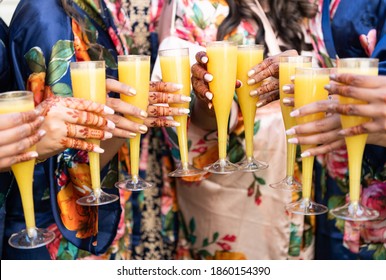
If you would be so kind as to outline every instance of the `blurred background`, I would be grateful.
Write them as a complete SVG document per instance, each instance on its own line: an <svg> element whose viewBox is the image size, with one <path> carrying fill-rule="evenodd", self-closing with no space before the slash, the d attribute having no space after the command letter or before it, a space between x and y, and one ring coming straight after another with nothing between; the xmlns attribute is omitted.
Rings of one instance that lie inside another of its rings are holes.
<svg viewBox="0 0 386 280"><path fill-rule="evenodd" d="M9 26L12 16L17 4L18 4L19 0L2 0L4 1L0 2L0 16Z"/></svg>

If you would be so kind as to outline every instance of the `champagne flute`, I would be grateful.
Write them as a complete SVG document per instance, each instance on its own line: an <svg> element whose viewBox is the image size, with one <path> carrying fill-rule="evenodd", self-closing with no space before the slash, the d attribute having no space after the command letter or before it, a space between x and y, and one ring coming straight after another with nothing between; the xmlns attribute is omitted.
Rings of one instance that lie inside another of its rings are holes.
<svg viewBox="0 0 386 280"><path fill-rule="evenodd" d="M284 105L283 100L285 98L294 97L290 94L285 94L282 89L284 85L291 84L291 76L295 75L295 67L312 67L312 56L284 56L279 58L279 82L280 102L281 110L285 128L287 130L296 125L296 119L290 117L290 113L293 109L293 107ZM277 189L292 191L301 191L302 187L300 183L294 179L294 171L296 155L296 144L289 143L288 139L294 137L286 135L286 175L283 179L276 183L270 184L270 187Z"/></svg>
<svg viewBox="0 0 386 280"><path fill-rule="evenodd" d="M149 103L150 60L150 56L144 55L120 55L118 58L118 71L119 81L136 89L136 95L132 96L121 95L120 98L124 101L133 105L145 111L146 111ZM116 183L115 186L120 189L131 191L139 191L153 187L153 184L146 181L139 176L140 141L142 136L138 134L133 138L129 139L130 145L130 173L127 179ZM124 116L128 119L138 123L143 124L144 120L127 115Z"/></svg>
<svg viewBox="0 0 386 280"><path fill-rule="evenodd" d="M295 109L311 103L328 99L328 93L324 88L325 85L329 83L329 79L330 69L326 68L296 68L295 73L294 97L295 105ZM326 213L329 209L325 206L317 203L311 200L311 195L313 172L314 156L311 156L302 158L302 198L298 201L286 205L286 210L292 213L306 215L317 215ZM310 115L296 118L297 124L303 124L316 121L325 117L325 113L316 113ZM301 145L302 152L313 147L315 145Z"/></svg>
<svg viewBox="0 0 386 280"><path fill-rule="evenodd" d="M375 219L379 217L379 212L361 204L360 199L361 174L362 164L362 160L368 134L362 134L354 136L347 136L345 139L348 155L349 179L349 194L350 198L349 202L343 206L330 210L330 213L336 217L344 220L357 221L366 221ZM374 76L378 74L378 59L370 58L346 58L337 60L337 73L348 73ZM369 121L369 118L357 116L347 116L341 115L341 122L344 129L362 124ZM349 97L339 96L339 104L365 104L365 102Z"/></svg>
<svg viewBox="0 0 386 280"><path fill-rule="evenodd" d="M106 86L105 61L82 61L80 62L70 62L70 70L73 93L73 96L77 98L81 98L104 104L106 103ZM119 197L116 195L109 194L103 191L101 187L100 172L100 154L95 152L88 152L89 160L91 180L92 187L92 191L89 195L82 197L77 200L78 204L86 206L94 206L107 204L116 201ZM87 139L88 142L98 145L100 144L100 140L94 139Z"/></svg>
<svg viewBox="0 0 386 280"><path fill-rule="evenodd" d="M168 49L159 51L161 71L162 73L162 80L165 82L171 82L180 84L184 87L180 90L174 93L177 94L181 94L185 96L190 96L191 87L190 84L191 75L190 71L189 50L188 48L182 48L178 49ZM177 169L167 175L173 177L200 176L206 174L206 171L196 168L189 164L188 157L187 123L188 115L183 115L181 116L174 116L174 120L181 124L176 128L178 137L178 144L180 151L181 163ZM188 110L189 104L186 103L182 104L172 104L169 106Z"/></svg>
<svg viewBox="0 0 386 280"><path fill-rule="evenodd" d="M212 102L214 107L216 118L218 133L219 160L203 168L210 173L224 174L229 174L239 170L239 166L230 162L227 158L228 123L233 99L235 92L237 65L237 46L234 42L224 41L215 41L207 44L207 50L208 62L207 66L208 72L213 75L213 79L209 84L209 90L214 94Z"/></svg>
<svg viewBox="0 0 386 280"><path fill-rule="evenodd" d="M256 110L256 104L259 99L258 95L254 97L250 96L251 89L252 90L257 88L262 84L260 83L250 86L247 84L248 80L248 71L257 64L263 61L264 51L264 45L239 45L237 52L237 79L241 81L242 85L236 90L241 111L243 116L245 131L246 158L237 164L240 166L240 170L244 172L254 172L268 168L268 164L258 160L253 157L253 147L254 125Z"/></svg>
<svg viewBox="0 0 386 280"><path fill-rule="evenodd" d="M26 225L26 229L11 235L8 242L12 247L20 249L31 249L41 247L53 241L55 237L55 233L46 229L37 228L35 222L33 195L33 176L35 163L35 159L15 164L11 166L12 171L16 179L20 193ZM34 109L33 93L29 91L12 91L10 92L5 92L0 94L0 114L3 114L29 111ZM28 150L31 151L37 150L35 145Z"/></svg>

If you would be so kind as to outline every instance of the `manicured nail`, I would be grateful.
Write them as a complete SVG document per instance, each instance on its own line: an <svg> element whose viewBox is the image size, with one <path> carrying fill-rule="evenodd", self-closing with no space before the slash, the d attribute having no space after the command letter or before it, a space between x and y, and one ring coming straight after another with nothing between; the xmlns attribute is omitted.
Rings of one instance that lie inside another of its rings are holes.
<svg viewBox="0 0 386 280"><path fill-rule="evenodd" d="M210 111L213 107L213 104L211 103L212 102L208 103L208 108Z"/></svg>
<svg viewBox="0 0 386 280"><path fill-rule="evenodd" d="M142 110L140 112L140 116L144 118L148 117L148 113L146 111Z"/></svg>
<svg viewBox="0 0 386 280"><path fill-rule="evenodd" d="M253 96L257 96L258 92L257 90L253 90L250 92L250 96L255 97Z"/></svg>
<svg viewBox="0 0 386 280"><path fill-rule="evenodd" d="M183 85L181 84L174 84L174 88L177 90L181 90L183 87Z"/></svg>
<svg viewBox="0 0 386 280"><path fill-rule="evenodd" d="M264 104L265 106L265 102L261 101L259 101L256 105L257 108L259 108L263 106Z"/></svg>
<svg viewBox="0 0 386 280"><path fill-rule="evenodd" d="M111 115L115 113L115 111L111 108L107 106L104 106L104 113L108 114L112 114Z"/></svg>
<svg viewBox="0 0 386 280"><path fill-rule="evenodd" d="M301 157L304 158L304 157L308 157L312 154L310 152L306 151L302 153L301 152Z"/></svg>
<svg viewBox="0 0 386 280"><path fill-rule="evenodd" d="M212 100L213 98L213 94L210 92L206 92L205 95L208 100Z"/></svg>
<svg viewBox="0 0 386 280"><path fill-rule="evenodd" d="M104 137L105 141L107 139L109 139L113 137L112 133L105 131L104 133Z"/></svg>
<svg viewBox="0 0 386 280"><path fill-rule="evenodd" d="M142 133L146 133L148 130L147 126L145 125L140 125L139 127L139 131Z"/></svg>
<svg viewBox="0 0 386 280"><path fill-rule="evenodd" d="M190 109L184 108L179 108L178 110L179 114L183 114L186 115L190 113Z"/></svg>
<svg viewBox="0 0 386 280"><path fill-rule="evenodd" d="M100 153L104 153L104 150L101 148L97 146L95 148L94 146L93 152Z"/></svg>
<svg viewBox="0 0 386 280"><path fill-rule="evenodd" d="M291 128L286 131L286 135L295 135L296 133L296 132L294 128Z"/></svg>
<svg viewBox="0 0 386 280"><path fill-rule="evenodd" d="M212 75L208 73L207 72L204 76L204 80L208 82L211 82L213 79L213 75Z"/></svg>
<svg viewBox="0 0 386 280"><path fill-rule="evenodd" d="M130 87L128 90L129 93L133 95L136 95L137 92L136 89Z"/></svg>
<svg viewBox="0 0 386 280"><path fill-rule="evenodd" d="M291 89L291 87L287 85L284 85L282 88L282 90L286 93L290 91Z"/></svg>
<svg viewBox="0 0 386 280"><path fill-rule="evenodd" d="M38 157L38 153L35 151L31 151L27 153L29 157L33 158L37 158Z"/></svg>
<svg viewBox="0 0 386 280"><path fill-rule="evenodd" d="M201 62L203 63L207 63L208 61L208 57L204 56L202 57L201 58Z"/></svg>
<svg viewBox="0 0 386 280"><path fill-rule="evenodd" d="M336 80L336 74L330 74L329 77L331 80Z"/></svg>
<svg viewBox="0 0 386 280"><path fill-rule="evenodd" d="M111 129L114 129L116 127L115 123L109 120L107 122L107 127Z"/></svg>
<svg viewBox="0 0 386 280"><path fill-rule="evenodd" d="M175 127L179 127L180 125L180 123L175 121L171 122L171 125Z"/></svg>
<svg viewBox="0 0 386 280"><path fill-rule="evenodd" d="M345 130L340 130L338 133L338 135L343 136L347 135L346 134Z"/></svg>
<svg viewBox="0 0 386 280"><path fill-rule="evenodd" d="M249 77L253 76L256 72L256 71L252 69L253 70L251 70L247 73L248 77Z"/></svg>
<svg viewBox="0 0 386 280"><path fill-rule="evenodd" d="M288 141L288 143L294 144L298 144L298 139L296 138L289 138Z"/></svg>
<svg viewBox="0 0 386 280"><path fill-rule="evenodd" d="M38 132L39 136L42 137L45 135L46 135L46 131L42 129L41 128Z"/></svg>
<svg viewBox="0 0 386 280"><path fill-rule="evenodd" d="M299 110L295 110L291 112L290 113L291 118L292 117L296 117L300 115L300 111Z"/></svg>
<svg viewBox="0 0 386 280"><path fill-rule="evenodd" d="M181 101L186 102L191 102L191 97L189 96L183 96L185 95L181 96Z"/></svg>
<svg viewBox="0 0 386 280"><path fill-rule="evenodd" d="M294 82L295 80L295 75L292 75L290 78L291 82Z"/></svg>
<svg viewBox="0 0 386 280"><path fill-rule="evenodd" d="M38 118L39 122L43 122L45 118L44 116L39 116Z"/></svg>
<svg viewBox="0 0 386 280"><path fill-rule="evenodd" d="M127 138L135 138L137 134L132 132L129 132L127 136Z"/></svg>
<svg viewBox="0 0 386 280"><path fill-rule="evenodd" d="M328 84L324 86L324 90L325 88L328 92L331 88L331 86L332 85Z"/></svg>
<svg viewBox="0 0 386 280"><path fill-rule="evenodd" d="M249 79L247 82L248 85L252 85L256 83L255 79Z"/></svg>
<svg viewBox="0 0 386 280"><path fill-rule="evenodd" d="M291 98L285 97L283 99L283 104L287 105L291 104L293 100Z"/></svg>

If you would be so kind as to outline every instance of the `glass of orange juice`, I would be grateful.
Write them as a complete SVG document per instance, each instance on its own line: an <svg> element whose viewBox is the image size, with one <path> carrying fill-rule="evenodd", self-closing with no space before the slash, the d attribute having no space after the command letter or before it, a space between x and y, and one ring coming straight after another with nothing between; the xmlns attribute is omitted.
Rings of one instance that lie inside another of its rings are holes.
<svg viewBox="0 0 386 280"><path fill-rule="evenodd" d="M83 61L79 62L70 62L70 71L73 94L74 97L90 100L102 104L106 104L106 86L105 61ZM109 194L103 191L101 187L100 172L100 153L88 152L92 187L92 191L89 195L82 197L77 200L78 204L86 206L94 206L107 204L116 201L119 197L116 195ZM87 141L99 145L101 140L93 139L88 139Z"/></svg>
<svg viewBox="0 0 386 280"><path fill-rule="evenodd" d="M26 225L27 228L17 233L12 234L8 242L13 247L20 249L29 249L41 247L49 243L54 240L55 236L53 232L46 229L37 228L35 222L33 195L33 176L35 163L35 159L15 164L11 166L12 171L16 179L20 193ZM3 114L29 111L34 109L33 93L29 91L14 91L8 92L0 93L0 114ZM36 150L35 145L28 150Z"/></svg>
<svg viewBox="0 0 386 280"><path fill-rule="evenodd" d="M248 71L257 64L263 61L264 53L264 45L239 45L237 52L237 79L242 82L242 86L236 89L238 100L244 120L245 142L246 158L237 164L240 166L240 171L247 172L253 172L266 169L268 166L267 162L260 161L254 158L253 153L253 145L254 127L256 111L256 105L259 99L258 95L253 98L250 94L251 90L258 88L261 84L260 83L250 86L247 84L248 80Z"/></svg>
<svg viewBox="0 0 386 280"><path fill-rule="evenodd" d="M208 58L207 71L213 75L213 79L209 84L209 89L214 95L212 101L216 117L218 136L219 160L203 168L210 173L224 174L229 174L239 170L239 166L230 162L227 158L228 130L228 125L231 108L235 92L236 77L237 69L237 47L236 43L227 41L215 41L207 44L206 50Z"/></svg>
<svg viewBox="0 0 386 280"><path fill-rule="evenodd" d="M293 107L284 105L283 99L287 97L293 97L293 94L285 94L282 89L284 85L291 84L291 77L295 75L295 67L312 67L312 56L283 56L279 58L279 83L280 101L281 111L284 123L285 131L296 125L296 119L291 117L290 118L290 113L293 109ZM271 187L277 189L292 191L301 191L302 186L294 177L294 171L297 145L288 142L288 139L294 137L286 135L286 176L281 180L277 182L269 185Z"/></svg>
<svg viewBox="0 0 386 280"><path fill-rule="evenodd" d="M302 68L300 67L295 69L294 100L295 104L295 108L299 108L308 104L319 101L328 99L328 92L323 87L329 83L330 68L314 68L310 67ZM314 156L311 156L302 158L302 198L298 201L286 205L286 210L292 213L306 215L317 215L327 213L329 209L325 206L312 201L311 196L313 174ZM316 121L325 117L325 113L316 113L305 116L296 118L296 124L303 124ZM301 145L301 150L304 151L314 146L312 145Z"/></svg>
<svg viewBox="0 0 386 280"><path fill-rule="evenodd" d="M375 219L379 217L379 212L361 204L360 200L362 160L368 134L361 134L359 135L345 137L345 141L348 154L349 180L349 203L345 204L345 205L331 210L330 213L336 217L344 220L357 221L365 221ZM337 73L347 73L373 76L378 75L378 59L372 58L346 58L337 60ZM341 124L344 129L359 125L369 121L369 118L357 116L349 116L341 115ZM365 104L364 102L350 97L339 96L339 104Z"/></svg>
<svg viewBox="0 0 386 280"><path fill-rule="evenodd" d="M132 96L121 95L120 98L124 101L133 105L145 111L146 111L149 103L149 93L150 71L150 56L144 55L120 55L118 58L118 71L119 81L136 89L136 95ZM133 138L129 139L130 153L130 173L127 178L127 179L116 183L115 186L118 188L131 191L139 191L153 187L153 184L142 179L139 175L140 143L141 137L142 135L138 134ZM143 120L126 114L125 117L132 121L143 124Z"/></svg>
<svg viewBox="0 0 386 280"><path fill-rule="evenodd" d="M177 94L181 94L186 96L190 96L191 88L191 75L190 71L189 48L181 48L179 49L167 49L159 51L161 71L162 73L162 80L165 82L169 82L181 84L183 86L181 90L174 93ZM189 163L188 158L187 121L188 117L186 114L181 116L174 116L174 120L181 124L177 128L178 144L180 151L180 157L181 163L179 167L168 175L172 177L179 177L198 176L206 174L206 171L196 168ZM188 109L190 104L185 103L183 104L170 104L171 107L183 108Z"/></svg>

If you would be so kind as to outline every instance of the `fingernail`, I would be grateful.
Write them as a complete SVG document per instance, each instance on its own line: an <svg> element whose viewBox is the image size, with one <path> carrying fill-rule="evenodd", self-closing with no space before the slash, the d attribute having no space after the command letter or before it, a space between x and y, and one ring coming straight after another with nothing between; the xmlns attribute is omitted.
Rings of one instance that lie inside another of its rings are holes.
<svg viewBox="0 0 386 280"><path fill-rule="evenodd" d="M264 102L260 101L256 104L257 109L258 108L259 108L263 106L264 104Z"/></svg>
<svg viewBox="0 0 386 280"><path fill-rule="evenodd" d="M283 99L283 104L291 104L292 102L291 98L285 97Z"/></svg>
<svg viewBox="0 0 386 280"><path fill-rule="evenodd" d="M127 136L127 138L135 138L137 134L132 132L129 132Z"/></svg>
<svg viewBox="0 0 386 280"><path fill-rule="evenodd" d="M46 135L46 131L42 129L41 128L38 132L39 136L42 137L45 135Z"/></svg>
<svg viewBox="0 0 386 280"><path fill-rule="evenodd" d="M288 141L288 143L294 144L298 144L298 139L296 138L289 138Z"/></svg>
<svg viewBox="0 0 386 280"><path fill-rule="evenodd" d="M115 112L113 109L107 106L104 106L104 113L109 114L114 114Z"/></svg>
<svg viewBox="0 0 386 280"><path fill-rule="evenodd" d="M299 110L295 110L291 112L290 111L290 116L293 117L299 116L300 115L300 111Z"/></svg>
<svg viewBox="0 0 386 280"><path fill-rule="evenodd" d="M179 114L184 114L185 115L190 113L190 109L184 108L179 108L178 110Z"/></svg>
<svg viewBox="0 0 386 280"><path fill-rule="evenodd" d="M139 131L142 133L146 133L148 130L147 126L143 125L140 125L139 127Z"/></svg>
<svg viewBox="0 0 386 280"><path fill-rule="evenodd" d="M329 91L331 88L331 86L332 85L328 84L324 86L324 90L325 89Z"/></svg>
<svg viewBox="0 0 386 280"><path fill-rule="evenodd" d="M111 129L114 129L116 127L115 123L109 120L107 122L107 127Z"/></svg>
<svg viewBox="0 0 386 280"><path fill-rule="evenodd" d="M189 96L181 96L181 101L188 102L192 101L191 100L191 97Z"/></svg>
<svg viewBox="0 0 386 280"><path fill-rule="evenodd" d="M29 157L33 158L37 158L38 157L38 153L36 151L32 151L28 153Z"/></svg>
<svg viewBox="0 0 386 280"><path fill-rule="evenodd" d="M338 135L343 136L347 135L346 134L345 130L340 130L338 133Z"/></svg>
<svg viewBox="0 0 386 280"><path fill-rule="evenodd" d="M210 92L206 92L205 95L208 100L212 100L213 98L213 94Z"/></svg>
<svg viewBox="0 0 386 280"><path fill-rule="evenodd" d="M148 113L145 111L141 110L140 112L140 116L142 116L144 118L148 117Z"/></svg>
<svg viewBox="0 0 386 280"><path fill-rule="evenodd" d="M293 74L290 78L291 82L294 82L295 78L295 76Z"/></svg>
<svg viewBox="0 0 386 280"><path fill-rule="evenodd" d="M208 103L208 108L210 111L213 107L213 104L211 103L212 102Z"/></svg>
<svg viewBox="0 0 386 280"><path fill-rule="evenodd" d="M257 96L258 92L257 90L253 90L250 92L250 96L255 97L253 96Z"/></svg>
<svg viewBox="0 0 386 280"><path fill-rule="evenodd" d="M104 153L104 150L101 148L97 146L95 146L93 150L93 152L100 153Z"/></svg>
<svg viewBox="0 0 386 280"><path fill-rule="evenodd" d="M104 134L104 139L108 139L112 138L113 134L112 136L112 133L105 131Z"/></svg>
<svg viewBox="0 0 386 280"><path fill-rule="evenodd" d="M183 87L183 85L181 84L175 84L174 87L176 90L181 90Z"/></svg>
<svg viewBox="0 0 386 280"><path fill-rule="evenodd" d="M203 63L207 63L208 61L208 57L204 56L201 58L201 62Z"/></svg>
<svg viewBox="0 0 386 280"><path fill-rule="evenodd" d="M287 130L286 133L288 135L295 135L296 133L295 129L291 128Z"/></svg>
<svg viewBox="0 0 386 280"><path fill-rule="evenodd" d="M247 82L248 85L252 85L255 84L256 80L255 82L255 79L249 79Z"/></svg>
<svg viewBox="0 0 386 280"><path fill-rule="evenodd" d="M208 82L211 82L213 80L213 76L211 74L207 73L204 75L204 80Z"/></svg>
<svg viewBox="0 0 386 280"><path fill-rule="evenodd" d="M306 151L306 152L301 153L301 157L304 158L305 157L309 157L311 155L310 152Z"/></svg>
<svg viewBox="0 0 386 280"><path fill-rule="evenodd" d="M133 95L136 95L137 92L136 89L130 87L128 91L130 93Z"/></svg>
<svg viewBox="0 0 386 280"><path fill-rule="evenodd" d="M180 123L175 121L171 122L171 125L175 127L179 127L180 125Z"/></svg>
<svg viewBox="0 0 386 280"><path fill-rule="evenodd" d="M43 117L45 116L39 116L38 118L39 122L43 122L45 118Z"/></svg>
<svg viewBox="0 0 386 280"><path fill-rule="evenodd" d="M336 74L330 74L329 78L332 80L336 80Z"/></svg>
<svg viewBox="0 0 386 280"><path fill-rule="evenodd" d="M282 88L283 91L285 92L289 92L291 89L291 87L287 85L284 85Z"/></svg>
<svg viewBox="0 0 386 280"><path fill-rule="evenodd" d="M248 77L250 77L256 73L256 71L255 70L251 70L247 73Z"/></svg>

